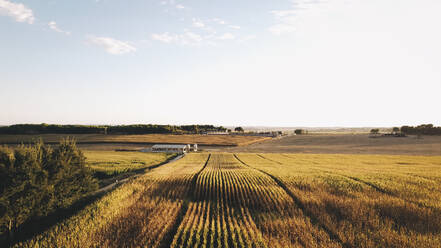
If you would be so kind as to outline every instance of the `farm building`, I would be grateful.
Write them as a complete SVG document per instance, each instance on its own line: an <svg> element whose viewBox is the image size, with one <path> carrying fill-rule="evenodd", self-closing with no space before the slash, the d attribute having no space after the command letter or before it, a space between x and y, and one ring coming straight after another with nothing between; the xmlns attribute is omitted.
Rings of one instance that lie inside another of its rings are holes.
<svg viewBox="0 0 441 248"><path fill-rule="evenodd" d="M155 144L157 145L153 145L150 150L152 152L156 152L175 153L181 153L179 154L190 152L191 150L196 151L197 151L197 144L195 144L192 146L189 144L181 144L177 145L165 144ZM145 150L140 150L145 152L149 150L147 149L143 149Z"/></svg>
<svg viewBox="0 0 441 248"><path fill-rule="evenodd" d="M206 135L227 135L231 134L226 131L204 131L206 132L202 132L201 134Z"/></svg>
<svg viewBox="0 0 441 248"><path fill-rule="evenodd" d="M157 145L153 145L151 149L152 152L157 152L174 153L185 153L189 151L188 146L189 145L178 145L160 144L155 144Z"/></svg>

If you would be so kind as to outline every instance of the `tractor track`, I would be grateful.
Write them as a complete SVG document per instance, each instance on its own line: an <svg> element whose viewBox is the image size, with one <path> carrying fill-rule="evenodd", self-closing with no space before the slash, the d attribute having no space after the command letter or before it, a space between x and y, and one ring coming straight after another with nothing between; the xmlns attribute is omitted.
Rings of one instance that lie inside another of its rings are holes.
<svg viewBox="0 0 441 248"><path fill-rule="evenodd" d="M374 184L355 177L349 176L331 171L319 167L313 166L314 168L322 171L332 175L336 175L344 177L358 182L362 184L364 184L374 189L378 192L391 196L395 196L394 194L390 192L385 190L378 186ZM284 164L278 161L267 158L258 154L258 156L262 158L276 163L281 165ZM280 154L288 158L293 159L295 158L293 158L284 154Z"/></svg>
<svg viewBox="0 0 441 248"><path fill-rule="evenodd" d="M267 160L271 161L280 165L281 165L283 164L279 162L268 158L263 156L264 155L259 154L255 154L258 156L266 160Z"/></svg>
<svg viewBox="0 0 441 248"><path fill-rule="evenodd" d="M306 216L310 219L313 224L319 227L325 231L329 236L331 239L339 243L342 247L347 248L353 248L350 244L343 242L337 234L333 232L328 228L316 217L308 212L305 206L297 196L290 190L288 188L285 183L284 183L277 177L267 172L249 165L243 161L235 154L234 153L234 157L242 164L250 168L258 171L268 176L277 183L277 185L283 189L300 209L303 213ZM258 154L258 156L267 160L272 161L264 157ZM281 164L280 161L279 164Z"/></svg>
<svg viewBox="0 0 441 248"><path fill-rule="evenodd" d="M437 211L437 209L431 206L429 206L425 205L420 202L410 200L399 196L378 186L373 183L363 180L359 178L338 173L321 168L320 167L312 166L316 169L326 173L330 175L335 175L339 176L355 181L359 183L367 186L375 190L376 192L404 201L422 208L430 209L433 211ZM267 158L259 154L255 154L260 157L269 161L274 162L280 165L284 165L281 162ZM295 159L285 154L280 154L290 159ZM264 173L266 172L261 171Z"/></svg>

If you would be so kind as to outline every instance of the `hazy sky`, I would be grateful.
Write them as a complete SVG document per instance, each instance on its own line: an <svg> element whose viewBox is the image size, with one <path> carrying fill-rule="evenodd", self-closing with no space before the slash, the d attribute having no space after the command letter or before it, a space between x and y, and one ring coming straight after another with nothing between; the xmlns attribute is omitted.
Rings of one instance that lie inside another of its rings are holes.
<svg viewBox="0 0 441 248"><path fill-rule="evenodd" d="M375 126L414 125L424 123L441 124L441 0L431 0L202 0L0 0L0 124L33 123L121 124L134 123L181 124L205 123L220 125L312 126Z"/></svg>

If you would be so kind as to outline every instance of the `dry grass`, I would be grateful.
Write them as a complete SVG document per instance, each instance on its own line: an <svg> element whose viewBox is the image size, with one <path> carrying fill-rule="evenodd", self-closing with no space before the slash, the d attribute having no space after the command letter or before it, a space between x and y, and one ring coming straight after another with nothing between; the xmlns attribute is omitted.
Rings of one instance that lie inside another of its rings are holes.
<svg viewBox="0 0 441 248"><path fill-rule="evenodd" d="M0 144L13 144L28 143L35 139L41 138L48 143L58 143L62 137L69 136L75 137L78 144L97 143L117 143L140 144L165 143L179 143L192 144L196 143L202 145L229 146L239 146L246 145L257 142L270 139L266 137L241 136L231 135L180 135L158 134L134 135L114 135L92 134L69 135L51 134L45 134L41 135L0 135Z"/></svg>

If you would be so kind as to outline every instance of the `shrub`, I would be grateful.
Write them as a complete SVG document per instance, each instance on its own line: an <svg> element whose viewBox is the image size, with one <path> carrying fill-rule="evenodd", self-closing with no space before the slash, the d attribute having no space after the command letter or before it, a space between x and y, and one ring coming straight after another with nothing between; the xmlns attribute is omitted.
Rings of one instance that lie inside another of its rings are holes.
<svg viewBox="0 0 441 248"><path fill-rule="evenodd" d="M307 134L307 131L303 129L297 129L293 132L297 135Z"/></svg>

